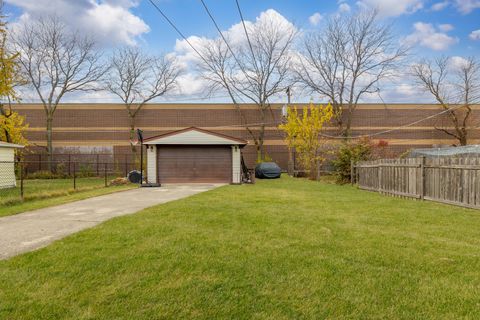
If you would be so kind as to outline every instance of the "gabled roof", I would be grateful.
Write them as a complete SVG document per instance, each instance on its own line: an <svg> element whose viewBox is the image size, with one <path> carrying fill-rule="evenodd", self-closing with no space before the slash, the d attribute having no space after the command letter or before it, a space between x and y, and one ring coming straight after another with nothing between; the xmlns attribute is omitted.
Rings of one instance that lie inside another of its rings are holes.
<svg viewBox="0 0 480 320"><path fill-rule="evenodd" d="M248 144L248 141L206 130L195 127L190 127L188 128L151 137L144 140L144 144L149 145L160 145L164 144L169 145L209 145L244 145Z"/></svg>
<svg viewBox="0 0 480 320"><path fill-rule="evenodd" d="M15 144L11 143L7 143L7 142L0 141L0 148L24 148L24 146L22 145Z"/></svg>

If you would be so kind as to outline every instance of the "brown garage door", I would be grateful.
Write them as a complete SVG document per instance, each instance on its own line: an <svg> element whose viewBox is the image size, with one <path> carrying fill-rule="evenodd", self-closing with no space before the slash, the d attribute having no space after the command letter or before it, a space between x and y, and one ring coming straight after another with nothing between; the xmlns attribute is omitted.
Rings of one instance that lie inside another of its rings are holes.
<svg viewBox="0 0 480 320"><path fill-rule="evenodd" d="M206 182L210 183L215 182L230 183L232 175L232 155L230 146L173 146L157 145L158 177L160 183L177 183L200 182Z"/></svg>

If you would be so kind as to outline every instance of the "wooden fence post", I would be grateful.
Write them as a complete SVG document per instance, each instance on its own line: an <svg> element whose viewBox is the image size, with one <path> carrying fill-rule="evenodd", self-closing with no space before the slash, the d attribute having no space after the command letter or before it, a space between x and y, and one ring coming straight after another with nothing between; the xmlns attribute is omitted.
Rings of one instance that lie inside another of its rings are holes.
<svg viewBox="0 0 480 320"><path fill-rule="evenodd" d="M380 162L379 164L377 160L377 188L378 192L381 192L381 164Z"/></svg>
<svg viewBox="0 0 480 320"><path fill-rule="evenodd" d="M421 169L420 194L420 199L424 201L425 193L425 156L422 156L421 158L420 171Z"/></svg>

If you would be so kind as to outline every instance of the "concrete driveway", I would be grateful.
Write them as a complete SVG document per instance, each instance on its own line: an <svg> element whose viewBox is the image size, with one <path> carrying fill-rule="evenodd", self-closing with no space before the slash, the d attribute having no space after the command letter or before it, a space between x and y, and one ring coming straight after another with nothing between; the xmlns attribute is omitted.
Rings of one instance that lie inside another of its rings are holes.
<svg viewBox="0 0 480 320"><path fill-rule="evenodd" d="M4 259L46 246L52 242L84 229L92 227L114 217L130 214L155 205L183 198L221 186L221 184L205 184L175 185L164 185L160 188L142 188L114 193L87 199L53 207L46 208L0 218L0 259Z"/></svg>

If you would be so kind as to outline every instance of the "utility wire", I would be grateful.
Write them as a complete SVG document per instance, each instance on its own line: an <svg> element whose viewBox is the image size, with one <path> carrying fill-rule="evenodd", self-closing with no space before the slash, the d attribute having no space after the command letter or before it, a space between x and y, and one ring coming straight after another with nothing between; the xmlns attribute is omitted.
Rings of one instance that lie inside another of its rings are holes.
<svg viewBox="0 0 480 320"><path fill-rule="evenodd" d="M208 61L204 58L202 54L198 51L186 37L166 15L158 6L153 0L149 0L149 1L163 17L170 25L186 42L207 65L209 65Z"/></svg>
<svg viewBox="0 0 480 320"><path fill-rule="evenodd" d="M238 0L236 0L237 9L239 13L242 23L243 27L246 37L252 56L254 63L255 67L258 73L259 68L258 68L254 51L250 39L246 26L242 11Z"/></svg>
<svg viewBox="0 0 480 320"><path fill-rule="evenodd" d="M246 76L247 80L251 78L245 70L242 64L235 54L222 32L213 16L207 6L204 0L200 0L206 12L212 21L215 26L221 37L225 43L228 49L239 66L241 70L244 74Z"/></svg>
<svg viewBox="0 0 480 320"><path fill-rule="evenodd" d="M426 117L410 123L401 126L386 130L378 132L371 134L366 135L348 136L350 137L342 136L334 136L320 133L322 134L319 135L332 139L343 139L347 138L354 139L364 138L368 138L388 133L400 130L404 128L407 128L419 123L426 121L441 115L455 110L464 107L463 105L459 105L454 107L446 109L440 112Z"/></svg>

